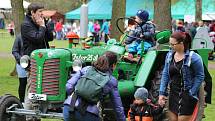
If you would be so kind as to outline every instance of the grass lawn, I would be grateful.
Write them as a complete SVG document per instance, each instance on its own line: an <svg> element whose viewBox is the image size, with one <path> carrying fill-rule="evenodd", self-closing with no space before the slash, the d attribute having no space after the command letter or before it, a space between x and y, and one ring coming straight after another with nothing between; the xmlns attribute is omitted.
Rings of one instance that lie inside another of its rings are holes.
<svg viewBox="0 0 215 121"><path fill-rule="evenodd" d="M213 81L212 85L213 84L212 88L213 86L212 91L212 104L208 104L206 110L205 108L205 112L206 118L202 121L214 121L215 117L214 112L215 114L215 90L213 89L215 86L215 69L213 69L209 70L209 71L212 77L212 83ZM210 61L209 63L215 64L215 61Z"/></svg>
<svg viewBox="0 0 215 121"><path fill-rule="evenodd" d="M16 96L19 94L17 94L18 84L18 78L9 76L9 73L13 70L15 63L15 61L11 53L11 49L13 44L14 38L12 37L10 37L10 35L6 33L3 34L5 35L1 35L1 32L7 32L5 31L0 30L0 95L8 94L12 94ZM214 112L215 114L215 90L213 90L212 97L212 104L208 104L206 110L205 108L205 112L206 118L203 120L206 121L214 121L215 117ZM58 48L68 47L68 41L61 40L61 41L54 40L54 41L50 43L50 45L54 45ZM214 82L215 80L215 69L214 69L209 70L211 75L213 79ZM44 121L60 121L62 120L46 119L41 120ZM212 63L215 64L215 61L211 61L208 63ZM213 87L215 87L215 83L213 83Z"/></svg>

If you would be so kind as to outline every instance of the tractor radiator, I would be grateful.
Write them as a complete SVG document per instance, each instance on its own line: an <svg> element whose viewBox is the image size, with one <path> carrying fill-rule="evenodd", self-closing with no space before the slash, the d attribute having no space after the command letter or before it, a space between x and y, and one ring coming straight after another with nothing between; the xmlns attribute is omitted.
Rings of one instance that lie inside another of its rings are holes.
<svg viewBox="0 0 215 121"><path fill-rule="evenodd" d="M60 69L60 59L50 59L45 61L43 65L43 68L39 68L44 70L38 70L38 66L37 65L35 60L33 59L31 59L31 70L30 74L31 80L31 87L30 92L33 93L38 93L37 89L41 90L41 89L38 88L42 88L42 91L41 93L44 94L51 96L55 96L59 94L59 87ZM40 77L38 77L37 76L39 72L42 72L42 76ZM41 80L40 78L41 78L43 79Z"/></svg>
<svg viewBox="0 0 215 121"><path fill-rule="evenodd" d="M36 64L36 60L32 59L31 59L30 63L31 61L30 65L31 63L30 76L30 80L27 81L31 81L30 86L30 92L32 93L36 93L36 77L37 71Z"/></svg>

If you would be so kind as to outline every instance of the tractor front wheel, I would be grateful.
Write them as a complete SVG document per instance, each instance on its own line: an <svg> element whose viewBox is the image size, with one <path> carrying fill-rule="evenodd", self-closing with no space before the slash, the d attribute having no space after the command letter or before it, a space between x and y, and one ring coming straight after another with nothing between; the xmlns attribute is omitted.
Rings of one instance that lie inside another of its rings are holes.
<svg viewBox="0 0 215 121"><path fill-rule="evenodd" d="M16 108L23 108L23 107L19 99L16 97L12 95L6 94L8 95L1 96L0 99L0 121L25 121L25 116L17 115L14 114L14 115L10 113L7 113L6 110L8 108L14 104L16 104L19 106Z"/></svg>

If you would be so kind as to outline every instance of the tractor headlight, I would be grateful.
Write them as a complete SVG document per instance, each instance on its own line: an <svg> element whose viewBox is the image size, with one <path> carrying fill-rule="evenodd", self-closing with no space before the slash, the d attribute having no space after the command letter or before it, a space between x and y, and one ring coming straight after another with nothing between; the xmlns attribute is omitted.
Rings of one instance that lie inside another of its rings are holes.
<svg viewBox="0 0 215 121"><path fill-rule="evenodd" d="M25 55L21 57L20 60L20 64L22 68L26 68L29 67L30 63L30 57L27 55Z"/></svg>
<svg viewBox="0 0 215 121"><path fill-rule="evenodd" d="M82 69L82 67L83 61L79 59L77 59L73 61L73 66L72 64L73 70L74 71L76 72Z"/></svg>

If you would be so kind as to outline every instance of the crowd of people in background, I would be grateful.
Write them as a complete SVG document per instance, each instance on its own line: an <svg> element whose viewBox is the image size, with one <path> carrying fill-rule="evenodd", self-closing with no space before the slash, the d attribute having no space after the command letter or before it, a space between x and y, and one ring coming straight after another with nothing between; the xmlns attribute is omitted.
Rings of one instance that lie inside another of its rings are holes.
<svg viewBox="0 0 215 121"><path fill-rule="evenodd" d="M175 31L187 32L191 35L192 39L193 39L197 31L200 27L205 27L208 31L209 34L212 39L212 40L215 44L215 22L213 21L201 21L188 23L188 22L182 20L182 19L180 20L172 20L172 29L173 33ZM95 44L96 43L100 41L102 41L106 43L111 38L109 38L111 26L109 20L89 20L88 27L88 37L92 37L92 38ZM78 21L74 21L66 22L62 18L56 21L53 21L50 17L48 20L52 27L53 33L56 39L59 40L67 40L66 35L69 32L75 32L78 36L80 33L80 26ZM12 21L7 24L8 33L9 32L11 36L14 36L14 22ZM128 25L126 22L125 29L126 31L130 31L132 29L132 25L131 27L128 20Z"/></svg>
<svg viewBox="0 0 215 121"><path fill-rule="evenodd" d="M209 34L212 39L212 40L215 44L215 22L213 21L201 21L188 23L188 22L181 20L172 20L172 29L173 33L175 31L187 32L191 35L192 39L193 39L197 31L200 27L205 27L208 31ZM107 41L111 38L109 37L111 28L110 21L108 20L90 20L88 24L88 37L92 37L92 39L95 45L99 42L102 42L100 41L107 43ZM53 30L56 39L59 40L67 40L66 35L69 32L75 32L78 36L80 33L80 27L79 22L75 21L71 22L64 22L60 19L59 21L54 23L54 32ZM125 30L129 32L132 28L133 27L128 24L125 25Z"/></svg>
<svg viewBox="0 0 215 121"><path fill-rule="evenodd" d="M178 31L191 33L190 34L193 39L195 35L199 28L204 27L208 30L209 34L211 34L211 32L215 32L215 22L213 21L206 21L208 22L204 21L206 22L202 21L194 22L189 23L185 21L185 22L181 20L173 20L172 23L172 31Z"/></svg>
<svg viewBox="0 0 215 121"><path fill-rule="evenodd" d="M88 24L88 37L92 37L94 43L98 43L100 41L104 41L106 44L109 38L110 28L110 22L106 20L90 20ZM54 22L54 28L53 32L57 40L67 40L66 36L68 32L74 32L78 35L80 35L80 27L79 22L76 21L72 22L63 22L63 19L60 19L56 22Z"/></svg>
<svg viewBox="0 0 215 121"><path fill-rule="evenodd" d="M173 20L172 23L172 29L173 33L175 31L185 32L189 33L192 39L193 40L197 32L200 28L205 28L208 32L209 38L210 36L212 43L213 41L214 47L214 51L213 49L212 54L215 50L215 21L204 21L200 20L202 21L187 23L189 22L184 22L181 20ZM210 59L210 56L209 57Z"/></svg>
<svg viewBox="0 0 215 121"><path fill-rule="evenodd" d="M97 43L100 41L100 40L105 42L106 44L109 38L110 30L110 22L106 20L104 20L101 22L97 20L93 23L93 21L90 21L88 25L88 36L94 37L93 38L94 42Z"/></svg>

